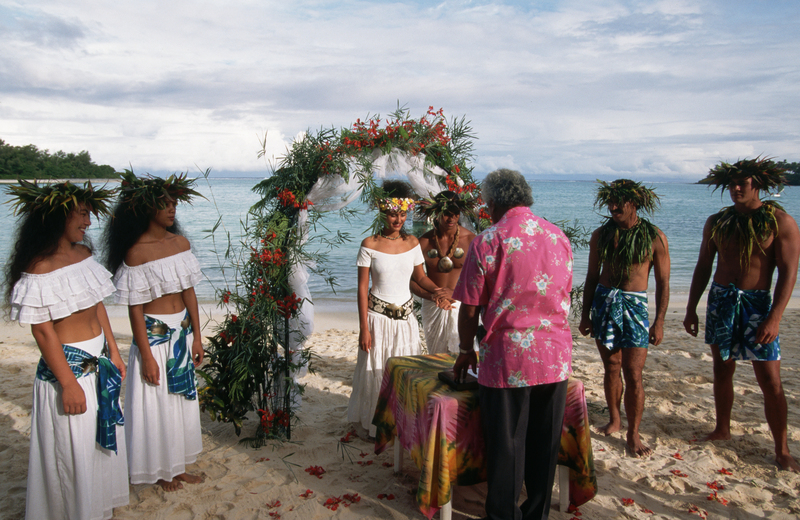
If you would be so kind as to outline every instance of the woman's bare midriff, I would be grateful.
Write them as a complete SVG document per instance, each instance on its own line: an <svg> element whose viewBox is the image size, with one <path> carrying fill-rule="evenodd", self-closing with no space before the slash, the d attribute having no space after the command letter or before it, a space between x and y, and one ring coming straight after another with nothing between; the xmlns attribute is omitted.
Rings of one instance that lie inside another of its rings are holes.
<svg viewBox="0 0 800 520"><path fill-rule="evenodd" d="M97 305L77 312L65 318L53 322L53 328L59 339L62 344L68 344L75 343L92 339L98 336L103 332L97 316Z"/></svg>
<svg viewBox="0 0 800 520"><path fill-rule="evenodd" d="M183 301L181 293L175 293L173 294L165 295L143 305L143 310L145 314L175 314L185 310L185 305Z"/></svg>

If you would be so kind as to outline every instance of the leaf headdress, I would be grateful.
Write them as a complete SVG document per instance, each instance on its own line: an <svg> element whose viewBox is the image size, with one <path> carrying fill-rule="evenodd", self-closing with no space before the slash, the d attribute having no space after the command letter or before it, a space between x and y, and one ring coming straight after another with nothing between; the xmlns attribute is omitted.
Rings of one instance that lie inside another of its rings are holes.
<svg viewBox="0 0 800 520"><path fill-rule="evenodd" d="M594 205L598 208L606 207L609 203L617 204L627 202L633 203L637 210L641 210L651 214L660 206L660 199L653 189L645 187L643 184L627 179L619 179L610 183L600 180L596 180L600 185L597 192Z"/></svg>
<svg viewBox="0 0 800 520"><path fill-rule="evenodd" d="M464 215L476 219L475 209L480 205L480 201L468 193L459 194L452 191L443 191L431 198L422 199L418 202L416 210L417 214L426 218L436 218L440 215L445 213L458 214Z"/></svg>
<svg viewBox="0 0 800 520"><path fill-rule="evenodd" d="M94 188L90 181L85 182L82 187L69 182L50 184L40 186L35 182L31 182L20 179L18 185L12 185L8 187L8 192L12 198L7 202L12 204L14 214L41 212L44 216L55 211L62 211L66 214L77 208L80 204L84 204L95 216L102 215L108 215L110 211L107 203L114 195L117 189Z"/></svg>
<svg viewBox="0 0 800 520"><path fill-rule="evenodd" d="M167 202L171 199L177 202L191 202L192 197L197 196L204 198L200 193L192 189L196 180L187 178L187 174L173 174L165 179L148 175L147 177L137 177L130 169L120 174L122 179L120 191L119 202L130 207L133 211L155 209L164 209Z"/></svg>
<svg viewBox="0 0 800 520"><path fill-rule="evenodd" d="M707 176L701 183L715 185L714 191L720 188L724 191L734 182L748 177L752 178L753 187L768 193L772 191L780 191L785 182L786 171L769 158L759 156L754 159L743 159L731 164L722 162L710 170Z"/></svg>

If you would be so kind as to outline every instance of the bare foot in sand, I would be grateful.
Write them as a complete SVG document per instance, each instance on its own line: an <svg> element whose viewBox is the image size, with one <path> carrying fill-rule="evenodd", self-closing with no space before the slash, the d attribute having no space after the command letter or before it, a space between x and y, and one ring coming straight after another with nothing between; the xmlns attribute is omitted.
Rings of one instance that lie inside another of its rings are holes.
<svg viewBox="0 0 800 520"><path fill-rule="evenodd" d="M185 482L189 484L196 484L204 482L204 478L202 476L189 474L190 473L183 473L176 476L174 480Z"/></svg>
<svg viewBox="0 0 800 520"><path fill-rule="evenodd" d="M778 466L781 470L788 471L796 473L800 473L800 466L790 455L776 457L775 461Z"/></svg>
<svg viewBox="0 0 800 520"><path fill-rule="evenodd" d="M157 484L162 487L165 491L169 492L176 491L183 488L183 486L180 481L176 477L169 481L161 479L157 480Z"/></svg>
<svg viewBox="0 0 800 520"><path fill-rule="evenodd" d="M723 431L716 429L702 439L701 438L701 442L721 440L730 440L731 436L730 431Z"/></svg>
<svg viewBox="0 0 800 520"><path fill-rule="evenodd" d="M620 431L621 427L620 423L610 422L604 426L596 428L598 432L606 436L608 436L616 432Z"/></svg>
<svg viewBox="0 0 800 520"><path fill-rule="evenodd" d="M652 453L652 449L642 443L641 440L637 439L633 442L626 443L626 449L628 456L635 458L644 458L649 457Z"/></svg>

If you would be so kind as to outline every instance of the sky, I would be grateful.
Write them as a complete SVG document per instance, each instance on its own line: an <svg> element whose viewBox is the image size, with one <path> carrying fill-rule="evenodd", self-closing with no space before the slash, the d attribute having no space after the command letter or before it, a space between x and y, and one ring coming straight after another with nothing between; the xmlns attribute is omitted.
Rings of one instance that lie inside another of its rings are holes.
<svg viewBox="0 0 800 520"><path fill-rule="evenodd" d="M800 3L795 0L545 1L360 1L348 0L160 1L40 0L0 1L0 139L11 145L33 144L44 150L89 151L95 163L150 173L207 170L218 176L266 176L297 137L324 127L348 127L359 118L392 113L400 104L419 118L430 106L471 122L475 135L474 173L479 177L501 166L546 179L589 179L698 180L716 163L761 155L800 162ZM266 158L256 155L266 135Z"/></svg>

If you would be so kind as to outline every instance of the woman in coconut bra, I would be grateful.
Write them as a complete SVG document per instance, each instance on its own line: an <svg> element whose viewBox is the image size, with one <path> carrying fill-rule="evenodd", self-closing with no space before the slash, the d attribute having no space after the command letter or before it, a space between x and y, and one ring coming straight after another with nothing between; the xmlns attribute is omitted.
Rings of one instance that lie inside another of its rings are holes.
<svg viewBox="0 0 800 520"><path fill-rule="evenodd" d="M413 312L409 282L413 278L417 284L427 291L440 295L443 291L426 276L423 269L424 259L417 238L404 232L403 228L409 211L413 209L412 188L402 181L384 181L383 196L376 203L385 217L385 224L381 232L363 240L357 258L358 276L359 352L353 380L353 387L348 408L348 421L360 424L373 438L377 428L371 424L378 398L385 363L389 357L421 354L419 328ZM373 286L368 285L371 277Z"/></svg>
<svg viewBox="0 0 800 520"><path fill-rule="evenodd" d="M202 279L199 263L191 251L189 240L180 235L175 219L177 203L199 194L191 189L193 181L174 175L167 178L138 178L128 170L123 176L119 200L104 236L108 252L107 265L114 275L116 303L127 305L134 340L129 355L130 375L125 398L126 422L130 478L132 484L157 483L168 492L180 489L184 483L201 483L203 478L186 472L186 465L194 463L202 448L199 413L194 369L203 359L198 305L193 287Z"/></svg>
<svg viewBox="0 0 800 520"><path fill-rule="evenodd" d="M19 185L9 188L17 212L23 215L11 257L6 266L6 301L12 319L31 326L32 333L42 354L34 381L31 420L31 439L27 486L26 519L111 519L115 507L127 506L129 497L123 418L119 404L119 391L125 371L102 300L114 291L110 273L93 259L90 248L82 243L92 214L107 214L106 200L112 196L110 190L94 189L89 182L82 188L68 182L40 187L21 180Z"/></svg>

